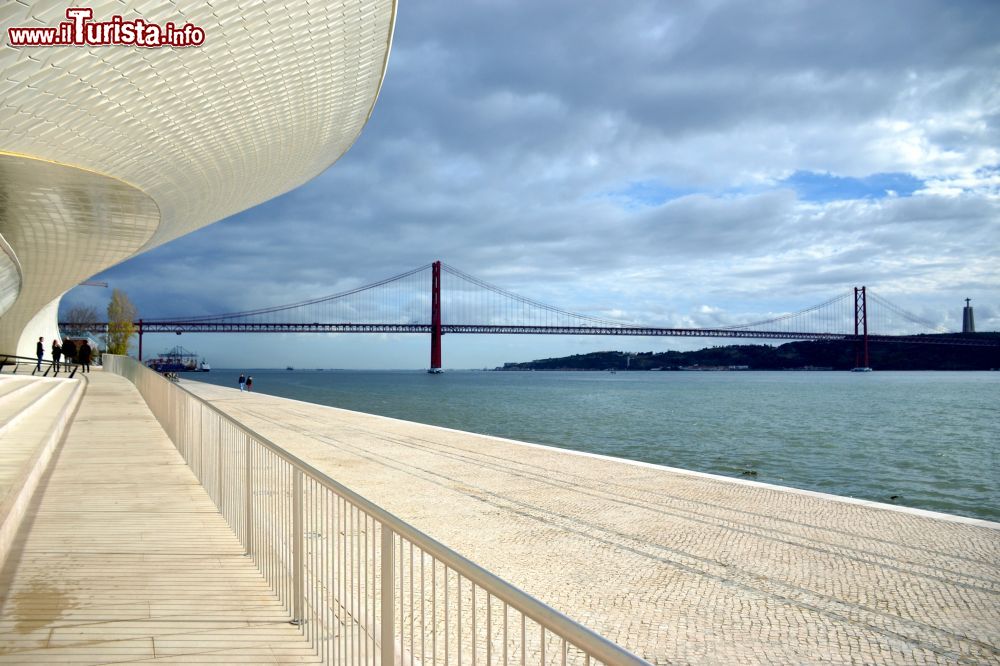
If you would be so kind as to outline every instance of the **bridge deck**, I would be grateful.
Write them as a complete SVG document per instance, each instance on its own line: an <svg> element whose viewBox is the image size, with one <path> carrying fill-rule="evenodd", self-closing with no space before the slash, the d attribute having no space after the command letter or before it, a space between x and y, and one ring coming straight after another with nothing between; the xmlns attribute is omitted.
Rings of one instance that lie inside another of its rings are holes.
<svg viewBox="0 0 1000 666"><path fill-rule="evenodd" d="M1000 524L951 519L865 503L847 502L826 496L565 452L186 381L185 385L267 437L499 575L651 661L661 663L1000 663Z"/></svg>
<svg viewBox="0 0 1000 666"><path fill-rule="evenodd" d="M0 663L119 663L136 662L296 663L316 661L298 630L288 624L288 618L195 478L129 382L109 373L93 372L77 417L36 495L0 578Z"/></svg>

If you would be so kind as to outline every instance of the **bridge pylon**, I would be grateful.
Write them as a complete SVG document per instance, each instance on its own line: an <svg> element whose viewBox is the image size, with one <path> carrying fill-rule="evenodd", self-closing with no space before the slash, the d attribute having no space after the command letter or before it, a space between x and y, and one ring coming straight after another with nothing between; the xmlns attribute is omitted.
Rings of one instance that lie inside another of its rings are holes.
<svg viewBox="0 0 1000 666"><path fill-rule="evenodd" d="M442 342L441 305L441 261L432 262L431 281L431 356L429 372L433 374L442 372Z"/></svg>
<svg viewBox="0 0 1000 666"><path fill-rule="evenodd" d="M854 319L854 333L856 341L856 352L855 369L863 371L870 369L869 354L869 338L867 316L867 301L866 286L860 288L854 287L855 308Z"/></svg>

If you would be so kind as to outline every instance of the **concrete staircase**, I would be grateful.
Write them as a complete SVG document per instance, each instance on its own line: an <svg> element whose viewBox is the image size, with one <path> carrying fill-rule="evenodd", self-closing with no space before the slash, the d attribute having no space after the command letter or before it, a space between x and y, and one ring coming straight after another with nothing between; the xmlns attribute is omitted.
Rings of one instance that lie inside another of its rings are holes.
<svg viewBox="0 0 1000 666"><path fill-rule="evenodd" d="M5 558L12 540L22 520L29 501L58 443L62 437L83 395L86 385L84 379L61 379L11 375L7 376L0 375L0 564Z"/></svg>

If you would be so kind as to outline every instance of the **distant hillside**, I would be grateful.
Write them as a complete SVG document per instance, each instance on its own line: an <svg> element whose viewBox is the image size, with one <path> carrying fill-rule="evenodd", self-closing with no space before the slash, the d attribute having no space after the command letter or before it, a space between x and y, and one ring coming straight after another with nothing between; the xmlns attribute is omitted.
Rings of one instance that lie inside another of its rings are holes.
<svg viewBox="0 0 1000 666"><path fill-rule="evenodd" d="M855 347L853 343L835 341L788 342L779 346L761 345L735 345L711 347L696 351L628 354L623 352L609 351L538 360L522 363L506 363L500 370L623 370L627 367L632 370L748 369L757 370L814 369L849 370L855 366ZM870 366L877 370L985 370L1000 369L1000 347L969 347L907 343L873 343L870 347ZM1000 339L1000 333L976 333L977 337Z"/></svg>

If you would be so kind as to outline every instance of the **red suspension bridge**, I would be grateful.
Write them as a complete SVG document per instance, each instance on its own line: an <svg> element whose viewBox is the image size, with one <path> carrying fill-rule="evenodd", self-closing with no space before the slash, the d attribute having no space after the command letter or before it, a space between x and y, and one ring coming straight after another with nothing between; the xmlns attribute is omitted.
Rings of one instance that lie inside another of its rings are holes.
<svg viewBox="0 0 1000 666"><path fill-rule="evenodd" d="M311 300L258 309L212 315L138 320L135 324L139 337L139 360L145 333L418 333L431 335L431 372L442 368L442 336L449 334L489 334L659 336L851 341L857 344L857 366L868 367L868 351L870 342L895 342L987 346L1000 345L1000 339L928 335L946 332L861 286L814 306L767 319L717 328L672 328L640 325L566 311L519 295L486 282L438 261L374 283ZM106 333L107 323L98 323L85 327L92 332ZM59 325L65 329L81 328L67 321Z"/></svg>

